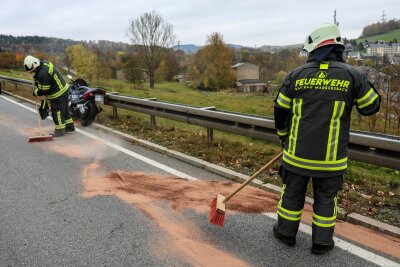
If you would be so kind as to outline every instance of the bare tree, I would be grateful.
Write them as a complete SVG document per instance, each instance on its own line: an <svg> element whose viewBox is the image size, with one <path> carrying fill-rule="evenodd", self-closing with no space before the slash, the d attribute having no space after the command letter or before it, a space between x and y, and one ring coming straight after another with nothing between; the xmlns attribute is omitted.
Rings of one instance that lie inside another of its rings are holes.
<svg viewBox="0 0 400 267"><path fill-rule="evenodd" d="M394 111L396 115L397 121L397 128L396 133L399 134L400 134L400 98L398 94L397 97L394 102Z"/></svg>
<svg viewBox="0 0 400 267"><path fill-rule="evenodd" d="M148 72L150 84L150 88L154 88L155 78L155 70L159 65L162 57L166 50L174 43L175 37L173 30L173 26L167 22L158 14L154 10L150 13L145 13L140 17L130 21L130 24L128 30L128 35L133 43L142 46L144 51L143 54L145 63L148 69Z"/></svg>
<svg viewBox="0 0 400 267"><path fill-rule="evenodd" d="M370 116L368 116L368 121L369 129L371 132L375 132L375 128L377 123L377 121L379 118L379 113L376 113Z"/></svg>

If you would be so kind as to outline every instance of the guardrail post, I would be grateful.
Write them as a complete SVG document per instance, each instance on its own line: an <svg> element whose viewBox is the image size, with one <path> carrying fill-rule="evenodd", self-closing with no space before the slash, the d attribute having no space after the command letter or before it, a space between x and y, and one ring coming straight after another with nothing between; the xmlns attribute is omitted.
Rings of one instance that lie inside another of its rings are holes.
<svg viewBox="0 0 400 267"><path fill-rule="evenodd" d="M156 129L156 119L155 115L150 115L150 125L153 131L154 130ZM147 98L144 100L153 101L157 101L157 98Z"/></svg>
<svg viewBox="0 0 400 267"><path fill-rule="evenodd" d="M155 130L156 128L156 117L154 115L150 115L150 123L152 130Z"/></svg>
<svg viewBox="0 0 400 267"><path fill-rule="evenodd" d="M3 82L1 80L0 82L0 95L2 92L2 86Z"/></svg>
<svg viewBox="0 0 400 267"><path fill-rule="evenodd" d="M112 112L113 110L112 115L113 119L116 119L118 116L117 107L113 106Z"/></svg>
<svg viewBox="0 0 400 267"><path fill-rule="evenodd" d="M212 144L213 142L213 129L211 128L207 128L207 140L208 144Z"/></svg>
<svg viewBox="0 0 400 267"><path fill-rule="evenodd" d="M16 92L18 89L18 84L16 83L14 83L15 87Z"/></svg>
<svg viewBox="0 0 400 267"><path fill-rule="evenodd" d="M207 128L207 140L208 144L212 144L213 142L213 129L211 128ZM217 108L214 106L211 106L207 107L203 107L199 109L206 110L214 110Z"/></svg>

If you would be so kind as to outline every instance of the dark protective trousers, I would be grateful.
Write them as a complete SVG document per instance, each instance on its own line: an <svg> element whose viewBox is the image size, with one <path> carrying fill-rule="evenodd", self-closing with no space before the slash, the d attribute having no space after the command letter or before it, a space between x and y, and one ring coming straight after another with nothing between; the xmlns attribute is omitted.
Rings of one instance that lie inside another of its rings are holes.
<svg viewBox="0 0 400 267"><path fill-rule="evenodd" d="M307 188L310 178L312 179L312 183L314 195L312 230L312 239L313 243L321 245L329 245L332 241L337 213L337 194L342 186L342 175L327 178L309 177L293 173L281 167L280 172L283 182L283 187L280 200L278 206L278 230L280 234L290 237L295 237L299 227L301 216L304 206Z"/></svg>
<svg viewBox="0 0 400 267"><path fill-rule="evenodd" d="M68 104L68 94L66 93L55 99L50 100L51 107L51 111L56 130L59 129L59 130L64 129L67 127L72 127L73 125L73 121L70 114Z"/></svg>

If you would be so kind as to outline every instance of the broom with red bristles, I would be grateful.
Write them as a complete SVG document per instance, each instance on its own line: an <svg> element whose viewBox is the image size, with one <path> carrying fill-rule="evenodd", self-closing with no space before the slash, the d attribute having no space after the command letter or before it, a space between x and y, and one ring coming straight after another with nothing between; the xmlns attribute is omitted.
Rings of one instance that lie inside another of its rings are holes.
<svg viewBox="0 0 400 267"><path fill-rule="evenodd" d="M53 141L53 136L51 135L43 135L42 133L42 129L39 116L38 101L36 96L35 95L35 99L36 115L37 123L39 131L39 135L37 136L30 137L28 141L29 143L34 142L40 142L49 141ZM34 90L35 88L34 81L32 81L32 89Z"/></svg>
<svg viewBox="0 0 400 267"><path fill-rule="evenodd" d="M210 207L211 205L211 210L209 216L209 222L215 225L223 227L224 226L224 222L226 210L225 207L225 203L230 199L248 184L255 178L269 167L283 156L283 152L281 152L250 177L235 190L226 197L225 198L222 194L218 194L217 197L212 199L211 202Z"/></svg>

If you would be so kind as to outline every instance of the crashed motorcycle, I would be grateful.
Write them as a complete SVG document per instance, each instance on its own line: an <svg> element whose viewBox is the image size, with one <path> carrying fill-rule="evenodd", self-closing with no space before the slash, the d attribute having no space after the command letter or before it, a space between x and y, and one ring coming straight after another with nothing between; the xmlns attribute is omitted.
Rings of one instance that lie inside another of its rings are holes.
<svg viewBox="0 0 400 267"><path fill-rule="evenodd" d="M68 79L72 82L68 90L68 103L70 112L73 117L78 118L83 126L89 126L95 119L96 115L102 111L102 107L101 107L104 103L105 90L100 88L94 88L90 87L90 84L83 79L79 78L73 80L71 75L67 75Z"/></svg>

